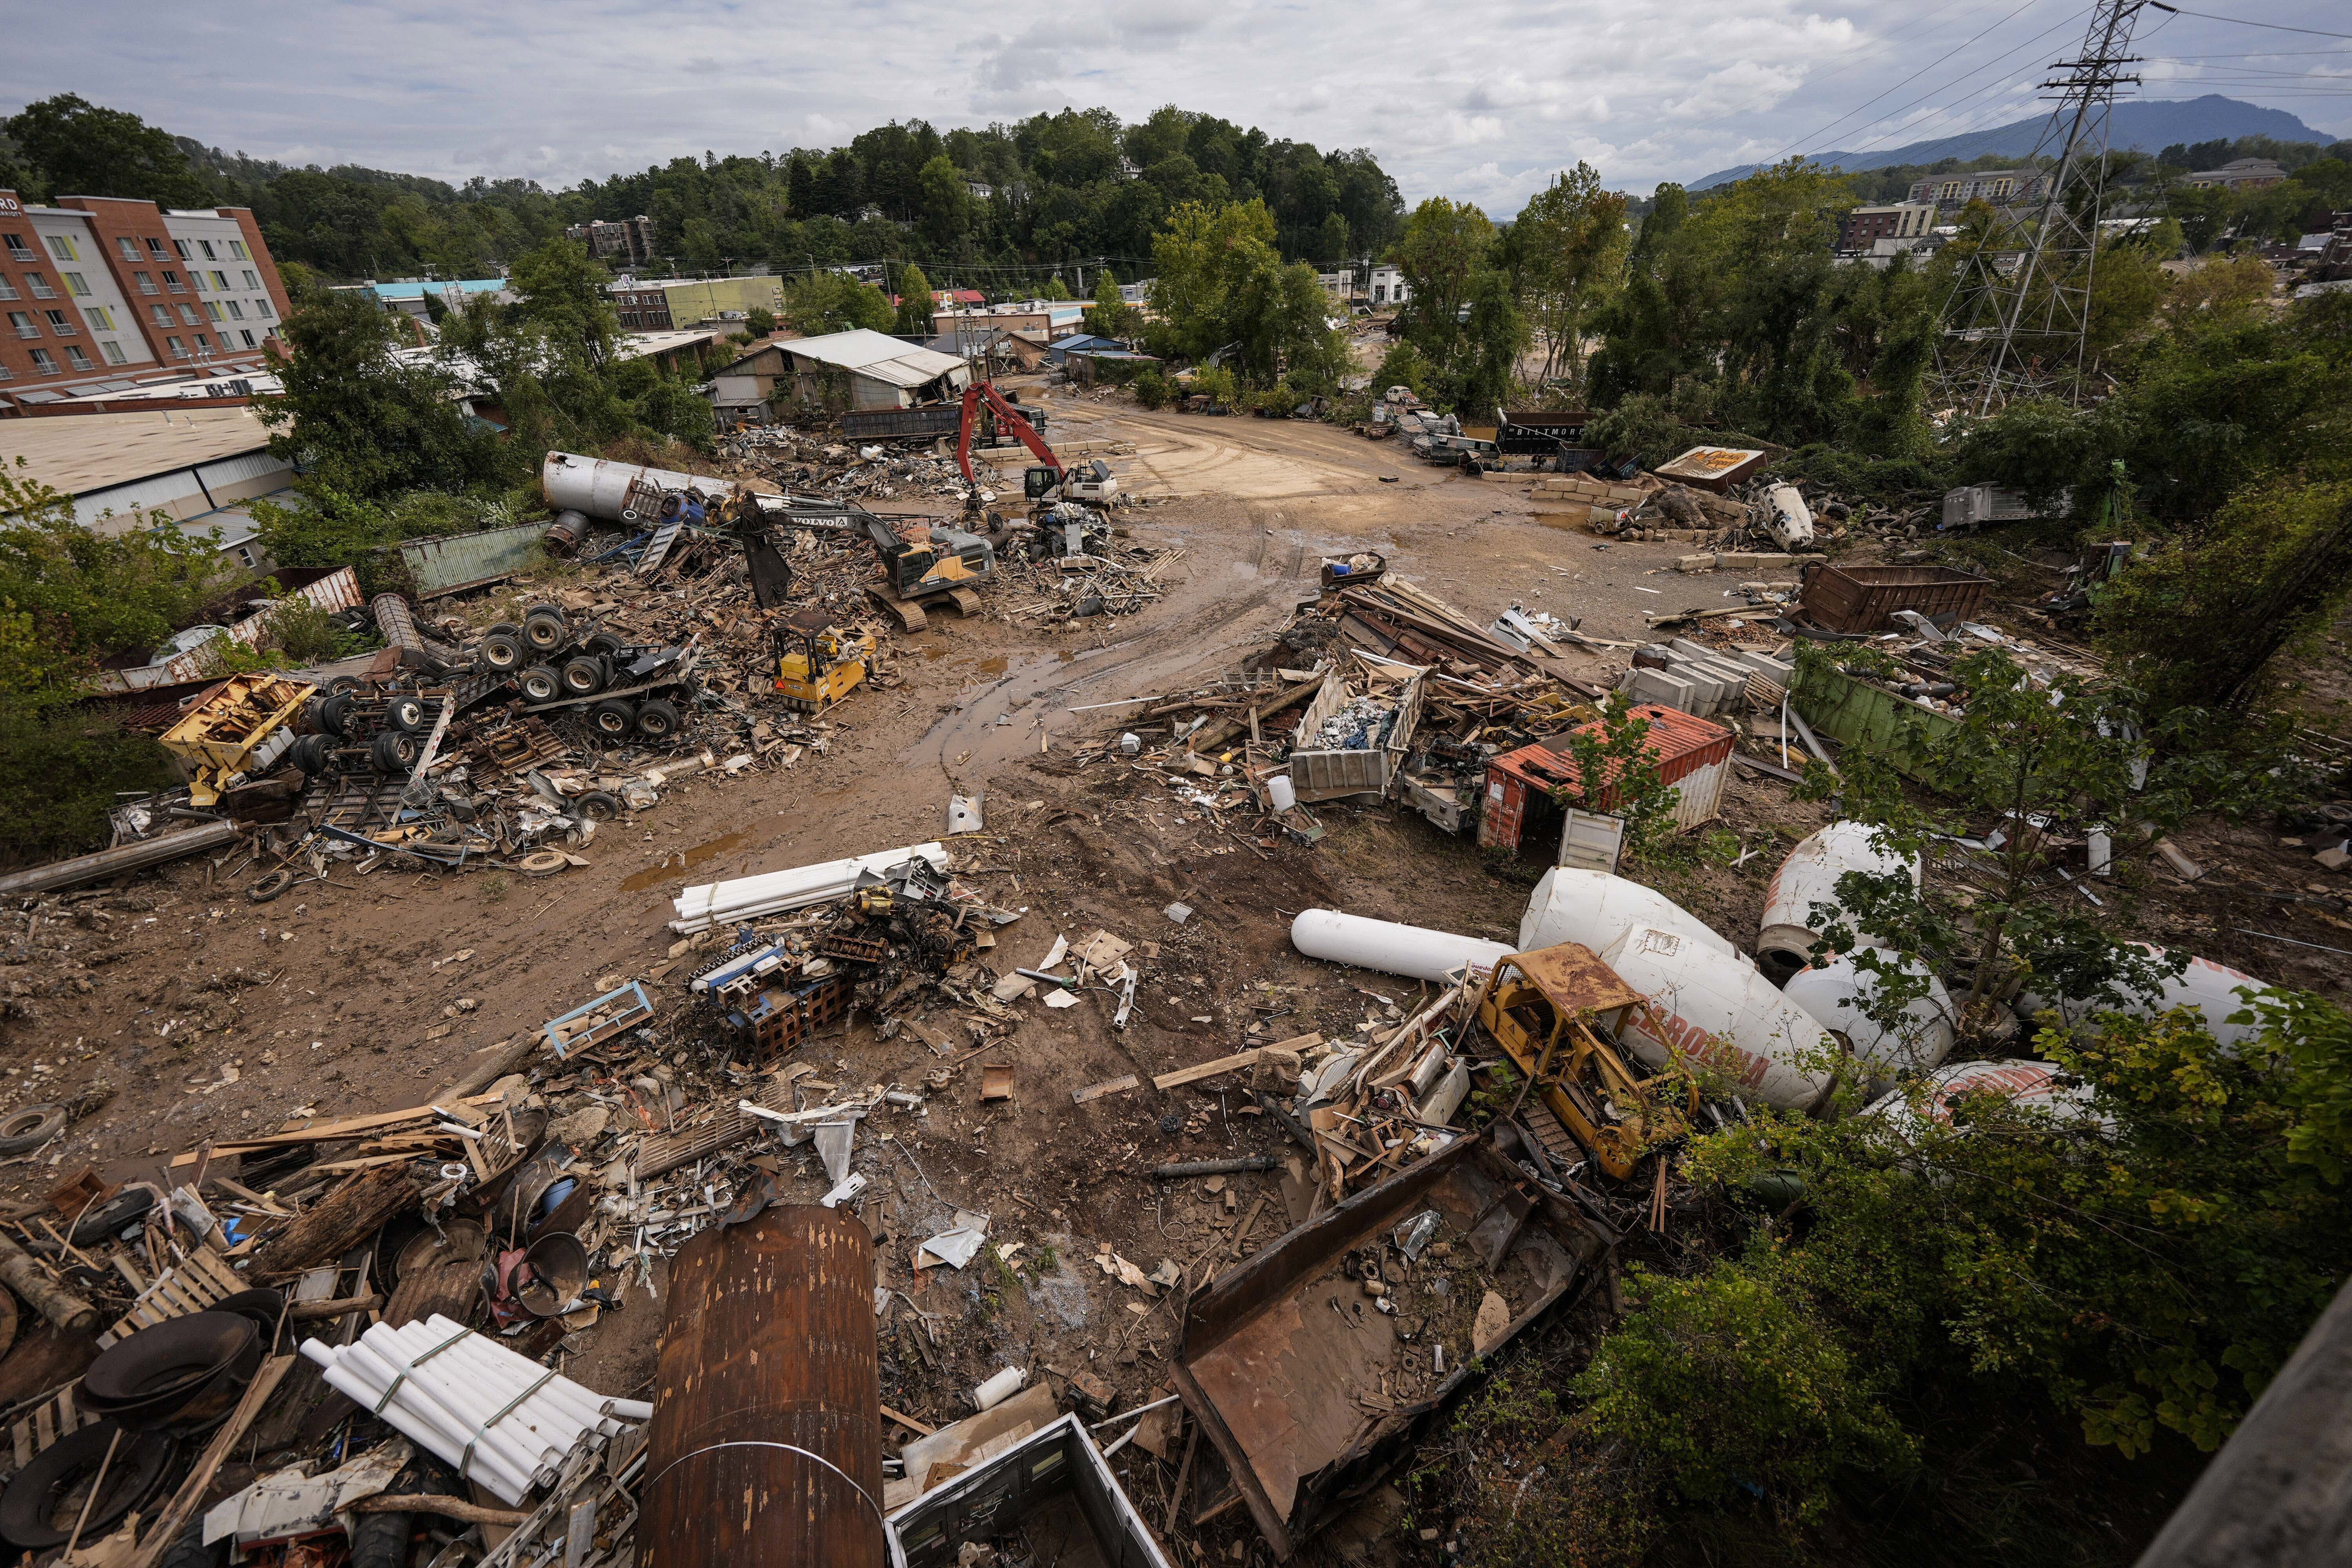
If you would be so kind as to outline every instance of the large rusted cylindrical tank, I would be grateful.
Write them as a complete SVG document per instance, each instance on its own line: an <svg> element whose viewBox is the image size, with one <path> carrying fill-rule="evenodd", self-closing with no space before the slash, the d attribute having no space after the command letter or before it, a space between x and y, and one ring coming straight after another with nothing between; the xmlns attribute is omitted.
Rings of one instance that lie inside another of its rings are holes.
<svg viewBox="0 0 2352 1568"><path fill-rule="evenodd" d="M854 1215L811 1205L776 1205L744 1225L708 1229L682 1247L672 1270L648 1442L644 1513L636 1536L650 1568L884 1568L888 1557L880 1509L884 1485L877 1352L872 1301L876 1275L871 1235Z"/></svg>

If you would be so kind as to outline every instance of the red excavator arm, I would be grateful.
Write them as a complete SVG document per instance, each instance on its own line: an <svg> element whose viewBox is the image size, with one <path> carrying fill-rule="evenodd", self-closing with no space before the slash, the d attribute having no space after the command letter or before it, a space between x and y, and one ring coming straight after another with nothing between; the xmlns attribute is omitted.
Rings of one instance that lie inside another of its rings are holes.
<svg viewBox="0 0 2352 1568"><path fill-rule="evenodd" d="M968 483L977 484L969 458L978 410L983 400L993 414L1001 429L1009 429L1044 465L1055 470L1057 480L1064 465L1017 409L996 390L992 382L980 381L965 388L961 402L957 454L958 464Z"/></svg>

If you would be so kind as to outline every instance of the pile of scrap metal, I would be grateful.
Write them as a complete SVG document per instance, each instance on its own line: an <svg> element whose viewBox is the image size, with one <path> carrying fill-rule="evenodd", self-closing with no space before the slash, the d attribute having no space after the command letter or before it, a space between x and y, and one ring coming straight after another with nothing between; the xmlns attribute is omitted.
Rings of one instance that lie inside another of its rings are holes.
<svg viewBox="0 0 2352 1568"><path fill-rule="evenodd" d="M67 1562L155 1563L163 1557L271 1565L408 1562L416 1536L430 1557L483 1527L523 1527L558 1499L576 1510L590 1469L607 1462L619 1480L652 1406L583 1388L545 1366L592 1296L573 1237L527 1219L499 1224L495 1206L533 1173L548 1118L529 1106L519 1079L509 1093L440 1096L433 1105L335 1122L308 1121L237 1143L211 1140L173 1160L155 1181L117 1184L85 1168L0 1232L11 1406L0 1414L13 1441L0 1445L0 1539L30 1554L64 1549ZM478 1301L518 1333L493 1340L467 1328ZM218 1486L232 1454L252 1484ZM17 1334L17 1302L43 1321ZM471 1482L497 1507L468 1498Z"/></svg>
<svg viewBox="0 0 2352 1568"><path fill-rule="evenodd" d="M995 946L993 929L1019 919L1018 912L995 907L955 879L943 847L932 842L869 856L687 889L674 902L686 951L719 949L689 976L689 989L734 1037L751 1066L771 1067L823 1026L845 1019L853 1007L876 1019L880 1036L889 1038L933 1005L951 1008L982 1040L1009 1027L1011 1014L992 995L1000 977L983 956ZM918 1026L918 1032L945 1056L939 1036ZM732 937L722 949L714 939L723 931Z"/></svg>
<svg viewBox="0 0 2352 1568"><path fill-rule="evenodd" d="M1186 801L1223 811L1255 801L1275 826L1309 842L1320 833L1306 805L1330 800L1399 800L1453 834L1475 831L1490 757L1595 718L1594 689L1559 672L1559 643L1544 629L1547 622L1568 640L1583 640L1571 627L1517 609L1485 627L1375 561L1361 568L1349 560L1326 574L1327 591L1238 669L1191 692L1156 700L1129 719L1127 735L1078 751L1082 764L1118 752L1161 771ZM1159 720L1168 721L1165 743L1145 746Z"/></svg>

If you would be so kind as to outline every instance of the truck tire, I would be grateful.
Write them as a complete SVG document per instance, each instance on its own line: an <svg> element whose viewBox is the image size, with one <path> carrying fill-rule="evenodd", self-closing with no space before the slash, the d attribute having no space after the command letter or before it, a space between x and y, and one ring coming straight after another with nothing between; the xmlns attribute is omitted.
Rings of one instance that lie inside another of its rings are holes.
<svg viewBox="0 0 2352 1568"><path fill-rule="evenodd" d="M54 1105L34 1105L0 1116L0 1155L13 1155L37 1148L64 1129L67 1120L66 1109Z"/></svg>
<svg viewBox="0 0 2352 1568"><path fill-rule="evenodd" d="M565 696L581 697L593 695L607 685L607 674L604 663L601 658L589 655L582 655L566 661L560 672Z"/></svg>
<svg viewBox="0 0 2352 1568"><path fill-rule="evenodd" d="M641 738L651 741L665 740L675 734L682 726L682 717L677 706L667 700L658 698L646 700L638 708L635 718L636 732Z"/></svg>
<svg viewBox="0 0 2352 1568"><path fill-rule="evenodd" d="M525 701L533 705L558 700L564 693L562 679L557 670L546 665L536 665L523 669L517 679Z"/></svg>
<svg viewBox="0 0 2352 1568"><path fill-rule="evenodd" d="M577 797L572 803L577 815L597 823L611 822L622 814L623 805L619 798L605 791L590 791Z"/></svg>
<svg viewBox="0 0 2352 1568"><path fill-rule="evenodd" d="M584 638L582 645L586 653L618 657L625 649L626 645L619 636L612 632L600 630Z"/></svg>
<svg viewBox="0 0 2352 1568"><path fill-rule="evenodd" d="M406 773L414 768L421 749L417 737L412 733L397 730L387 730L375 736L370 747L371 763L377 773L387 776Z"/></svg>
<svg viewBox="0 0 2352 1568"><path fill-rule="evenodd" d="M519 627L502 627L487 634L479 645L480 660L489 669L503 674L511 674L525 666L530 657L530 650Z"/></svg>
<svg viewBox="0 0 2352 1568"><path fill-rule="evenodd" d="M301 772L309 778L315 779L327 770L332 749L330 736L322 732L299 737L287 753L287 763Z"/></svg>
<svg viewBox="0 0 2352 1568"><path fill-rule="evenodd" d="M315 715L320 731L326 734L340 738L346 738L345 718L354 699L352 692L334 692L320 701Z"/></svg>
<svg viewBox="0 0 2352 1568"><path fill-rule="evenodd" d="M414 734L425 727L426 709L422 699L412 694L396 695L389 700L385 716L394 728Z"/></svg>
<svg viewBox="0 0 2352 1568"><path fill-rule="evenodd" d="M566 646L570 639L569 626L560 615L546 614L543 609L534 609L522 625L522 636L532 650L542 655L553 652Z"/></svg>
<svg viewBox="0 0 2352 1568"><path fill-rule="evenodd" d="M625 699L613 699L597 704L591 710L590 721L601 738L615 741L625 739L635 731L638 716L635 707Z"/></svg>

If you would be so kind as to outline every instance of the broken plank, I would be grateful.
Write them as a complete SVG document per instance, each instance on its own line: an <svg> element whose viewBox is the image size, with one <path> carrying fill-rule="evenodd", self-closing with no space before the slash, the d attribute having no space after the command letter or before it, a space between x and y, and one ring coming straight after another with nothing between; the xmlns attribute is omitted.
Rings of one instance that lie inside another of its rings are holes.
<svg viewBox="0 0 2352 1568"><path fill-rule="evenodd" d="M428 1105L403 1110L369 1115L234 1142L216 1143L210 1152L216 1156L261 1152L309 1143L340 1141L399 1123L430 1118L437 1113ZM470 1106L496 1104L503 1098L493 1093L466 1098L457 1103ZM189 1151L174 1156L171 1163L173 1169L195 1163L202 1151Z"/></svg>
<svg viewBox="0 0 2352 1568"><path fill-rule="evenodd" d="M1155 1088L1164 1090L1255 1065L1261 1059L1262 1048L1254 1048L1157 1076L1152 1080Z"/></svg>
<svg viewBox="0 0 2352 1568"><path fill-rule="evenodd" d="M923 1436L935 1436L937 1428L914 1419L883 1404L877 1407L886 1418Z"/></svg>
<svg viewBox="0 0 2352 1568"><path fill-rule="evenodd" d="M1119 1078L1093 1084L1072 1091L1071 1100L1074 1104L1084 1104L1110 1094L1123 1092L1139 1087L1140 1080L1137 1075L1129 1074Z"/></svg>

